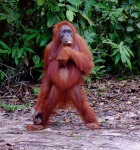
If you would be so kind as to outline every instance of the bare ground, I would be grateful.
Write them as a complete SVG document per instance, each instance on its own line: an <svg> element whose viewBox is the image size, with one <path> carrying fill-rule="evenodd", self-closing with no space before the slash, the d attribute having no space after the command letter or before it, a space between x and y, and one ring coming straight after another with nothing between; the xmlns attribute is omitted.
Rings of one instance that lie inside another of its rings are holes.
<svg viewBox="0 0 140 150"><path fill-rule="evenodd" d="M17 110L11 113L4 110L0 107L0 150L140 150L140 75L134 79L129 79L119 82L113 79L111 80L105 80L101 82L97 82L93 84L88 84L86 92L89 100L89 104L94 108L98 116L100 124L100 129L96 130L91 130L87 129L81 119L74 108L68 108L64 110L57 110L57 113L52 116L50 122L49 126L44 130L35 132L27 131L24 125L32 123L31 114L31 109L29 108ZM10 104L16 99L5 100L5 97L3 101L9 101ZM25 93L25 100L29 96Z"/></svg>

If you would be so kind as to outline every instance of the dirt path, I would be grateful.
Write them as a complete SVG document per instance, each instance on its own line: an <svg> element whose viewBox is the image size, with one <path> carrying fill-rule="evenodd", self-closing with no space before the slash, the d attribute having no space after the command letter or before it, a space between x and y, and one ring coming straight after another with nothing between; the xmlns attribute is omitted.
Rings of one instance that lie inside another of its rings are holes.
<svg viewBox="0 0 140 150"><path fill-rule="evenodd" d="M80 117L74 109L58 110L56 114L51 117L50 124L46 129L41 131L35 132L26 131L25 126L27 124L32 124L31 113L31 108L28 108L9 113L0 108L0 150L140 150L140 75L136 79L128 79L124 81L119 82L115 80L110 80L102 82L97 82L92 85L88 85L87 92L87 96L89 100L89 104L94 108L98 116L100 124L101 129L93 131L86 128ZM12 99L8 100L4 99L2 102L12 103Z"/></svg>
<svg viewBox="0 0 140 150"><path fill-rule="evenodd" d="M80 117L76 122L74 118L70 121L64 123L63 120L59 120L59 116L55 116L55 120L56 122L51 123L47 129L37 132L30 132L25 130L24 126L27 124L31 123L30 113L20 113L8 114L4 112L2 113L1 111L0 116L0 150L56 150L110 150L140 150L140 126L130 127L132 128L126 129L101 129L93 131L92 130L88 130L80 120ZM74 116L78 117L76 113L73 112L68 114L67 118L70 118ZM63 114L61 117L64 118Z"/></svg>

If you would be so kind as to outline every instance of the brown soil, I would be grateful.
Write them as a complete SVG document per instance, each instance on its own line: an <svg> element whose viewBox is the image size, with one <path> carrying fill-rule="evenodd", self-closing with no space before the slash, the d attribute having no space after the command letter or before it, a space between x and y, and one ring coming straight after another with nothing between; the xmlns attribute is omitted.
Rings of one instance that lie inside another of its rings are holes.
<svg viewBox="0 0 140 150"><path fill-rule="evenodd" d="M32 123L31 112L31 107L26 108L17 110L13 112L6 111L2 108L0 108L0 150L94 150L140 150L140 76L138 76L134 79L129 79L118 82L116 79L106 80L89 84L87 86L87 96L89 100L89 103L97 113L100 124L100 129L96 130L91 130L87 129L78 114L75 109L71 108L67 108L63 110L57 110L57 113L51 117L49 126L44 130L39 131L35 132L27 131L24 125ZM13 104L17 103L24 104L27 100L33 98L32 94L30 94L30 90L27 90L24 97L21 102L19 99L18 101L16 96L11 98L7 96L3 97L4 96L0 97L1 103L6 103ZM28 103L34 103L34 100L29 100Z"/></svg>

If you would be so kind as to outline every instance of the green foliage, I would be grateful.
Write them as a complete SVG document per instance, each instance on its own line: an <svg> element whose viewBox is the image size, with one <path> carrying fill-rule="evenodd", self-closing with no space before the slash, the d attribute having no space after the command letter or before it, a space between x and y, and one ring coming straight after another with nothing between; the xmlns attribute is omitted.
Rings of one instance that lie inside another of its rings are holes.
<svg viewBox="0 0 140 150"><path fill-rule="evenodd" d="M140 71L140 3L136 0L126 0L122 1L114 0L101 0L99 1L91 0L86 1L78 0L29 0L28 4L24 3L20 0L11 0L7 1L3 0L0 3L0 33L2 33L0 36L0 82L10 78L11 80L11 76L15 76L26 72L30 69L30 75L33 70L40 73L43 65L42 61L43 51L46 45L51 41L52 33L52 29L53 25L63 20L68 20L72 22L77 28L79 33L85 38L94 56L95 68L90 72L98 77L100 77L109 72L118 73L122 72L125 69L130 72L139 73ZM3 27L1 24L6 21L7 22L4 33L2 31Z"/></svg>
<svg viewBox="0 0 140 150"><path fill-rule="evenodd" d="M33 93L36 95L38 95L40 91L41 90L37 87L33 88Z"/></svg>
<svg viewBox="0 0 140 150"><path fill-rule="evenodd" d="M0 107L3 108L8 111L12 112L18 109L24 109L28 107L25 105L15 105L2 103L1 102Z"/></svg>
<svg viewBox="0 0 140 150"><path fill-rule="evenodd" d="M113 50L113 53L111 55L113 60L116 66L119 62L120 60L124 65L127 64L130 69L132 69L131 60L130 62L130 57L133 56L134 58L134 55L132 51L125 45L124 46L124 42L119 43L121 44L117 44L113 43L111 40L107 40L102 43L110 44Z"/></svg>

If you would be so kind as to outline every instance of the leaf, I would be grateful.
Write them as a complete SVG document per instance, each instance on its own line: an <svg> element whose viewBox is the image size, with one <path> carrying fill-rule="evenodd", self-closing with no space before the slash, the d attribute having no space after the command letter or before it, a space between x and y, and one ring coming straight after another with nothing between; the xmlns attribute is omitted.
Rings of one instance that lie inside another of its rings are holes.
<svg viewBox="0 0 140 150"><path fill-rule="evenodd" d="M39 63L34 65L33 68L36 69L34 68L39 68L44 66L44 63L43 62L39 62Z"/></svg>
<svg viewBox="0 0 140 150"><path fill-rule="evenodd" d="M113 2L117 4L118 2L118 0L111 0L109 1Z"/></svg>
<svg viewBox="0 0 140 150"><path fill-rule="evenodd" d="M78 6L83 3L82 2L81 0L67 0L68 2L76 6Z"/></svg>
<svg viewBox="0 0 140 150"><path fill-rule="evenodd" d="M35 11L32 7L31 9L27 10L26 14L30 15L31 14Z"/></svg>
<svg viewBox="0 0 140 150"><path fill-rule="evenodd" d="M125 52L124 52L122 47L123 43L122 41L119 45L119 49L121 57L122 63L125 63L126 61L126 56Z"/></svg>
<svg viewBox="0 0 140 150"><path fill-rule="evenodd" d="M66 5L62 3L58 3L58 6L61 7L65 7Z"/></svg>
<svg viewBox="0 0 140 150"><path fill-rule="evenodd" d="M42 47L42 46L46 46L46 43L50 40L51 36L52 35L48 35L44 34L43 36L42 34L42 40L40 42L39 46Z"/></svg>
<svg viewBox="0 0 140 150"><path fill-rule="evenodd" d="M40 46L41 47L46 45L47 40L45 40L43 39L40 43L39 47Z"/></svg>
<svg viewBox="0 0 140 150"><path fill-rule="evenodd" d="M8 18L8 15L3 13L0 13L0 20L3 20Z"/></svg>
<svg viewBox="0 0 140 150"><path fill-rule="evenodd" d="M65 5L67 6L69 10L76 12L79 12L77 11L79 10L74 7L69 5Z"/></svg>
<svg viewBox="0 0 140 150"><path fill-rule="evenodd" d="M33 60L34 64L39 64L40 60L40 57L38 55L34 55Z"/></svg>
<svg viewBox="0 0 140 150"><path fill-rule="evenodd" d="M100 62L103 63L106 61L103 59L98 59L93 62L98 63Z"/></svg>
<svg viewBox="0 0 140 150"><path fill-rule="evenodd" d="M131 32L135 29L131 26L129 26L128 28L127 26L127 31L130 32Z"/></svg>
<svg viewBox="0 0 140 150"><path fill-rule="evenodd" d="M140 22L139 22L136 24L139 29L140 27Z"/></svg>
<svg viewBox="0 0 140 150"><path fill-rule="evenodd" d="M39 6L43 5L45 1L46 0L38 0L37 3Z"/></svg>
<svg viewBox="0 0 140 150"><path fill-rule="evenodd" d="M15 13L13 12L8 16L7 21L9 23L11 23L18 20L20 16L18 13Z"/></svg>
<svg viewBox="0 0 140 150"><path fill-rule="evenodd" d="M123 50L128 57L130 57L130 55L126 48L126 45L125 47L124 45Z"/></svg>
<svg viewBox="0 0 140 150"><path fill-rule="evenodd" d="M136 36L139 38L140 40L140 34Z"/></svg>
<svg viewBox="0 0 140 150"><path fill-rule="evenodd" d="M47 26L50 27L56 23L56 19L53 15L53 17L50 17L47 22Z"/></svg>
<svg viewBox="0 0 140 150"><path fill-rule="evenodd" d="M125 45L125 49L127 49L127 51L128 51L130 55L134 57L134 54L132 50L131 50L126 46Z"/></svg>
<svg viewBox="0 0 140 150"><path fill-rule="evenodd" d="M32 39L37 36L38 32L39 31L32 33L32 34L27 36L25 40L28 41Z"/></svg>
<svg viewBox="0 0 140 150"><path fill-rule="evenodd" d="M123 42L123 40L119 45L119 49L122 50Z"/></svg>
<svg viewBox="0 0 140 150"><path fill-rule="evenodd" d="M80 20L80 24L83 30L85 30L87 27L85 20L81 19ZM88 44L87 38L86 34L85 37Z"/></svg>
<svg viewBox="0 0 140 150"><path fill-rule="evenodd" d="M117 50L118 46L115 42L114 44L111 40L104 40L103 43L109 44L113 47L111 48L116 48Z"/></svg>
<svg viewBox="0 0 140 150"><path fill-rule="evenodd" d="M123 27L119 22L115 24L115 28L119 30L123 28Z"/></svg>
<svg viewBox="0 0 140 150"><path fill-rule="evenodd" d="M120 16L118 19L118 21L122 22L125 21L125 17L124 16Z"/></svg>
<svg viewBox="0 0 140 150"><path fill-rule="evenodd" d="M0 69L0 79L3 80L5 76L5 72L4 74Z"/></svg>
<svg viewBox="0 0 140 150"><path fill-rule="evenodd" d="M0 45L4 46L2 47L10 51L10 47L7 47L9 46L4 43L5 42L0 41Z"/></svg>
<svg viewBox="0 0 140 150"><path fill-rule="evenodd" d="M34 53L34 52L31 48L27 47L29 48L26 48L26 50L32 53Z"/></svg>
<svg viewBox="0 0 140 150"><path fill-rule="evenodd" d="M12 58L14 58L16 54L17 50L15 47L12 51Z"/></svg>
<svg viewBox="0 0 140 150"><path fill-rule="evenodd" d="M25 26L21 24L21 26L26 33L28 32L28 30Z"/></svg>
<svg viewBox="0 0 140 150"><path fill-rule="evenodd" d="M132 24L134 21L131 19L129 19L128 22L130 24Z"/></svg>
<svg viewBox="0 0 140 150"><path fill-rule="evenodd" d="M133 17L138 18L138 14L135 12L134 12L130 15Z"/></svg>
<svg viewBox="0 0 140 150"><path fill-rule="evenodd" d="M8 5L3 3L2 6L4 10L10 14L12 12L14 11L9 7L8 6Z"/></svg>
<svg viewBox="0 0 140 150"><path fill-rule="evenodd" d="M129 44L130 44L130 45L134 42L132 38L126 36L124 41Z"/></svg>
<svg viewBox="0 0 140 150"><path fill-rule="evenodd" d="M119 52L118 49L115 49L113 53L112 52L111 56L114 56Z"/></svg>
<svg viewBox="0 0 140 150"><path fill-rule="evenodd" d="M24 51L24 48L22 48L18 50L18 57L19 59L22 55Z"/></svg>
<svg viewBox="0 0 140 150"><path fill-rule="evenodd" d="M18 60L18 56L16 54L14 60L15 58L15 63L17 66L19 61Z"/></svg>
<svg viewBox="0 0 140 150"><path fill-rule="evenodd" d="M130 69L132 68L130 60L127 56L126 59L128 65Z"/></svg>
<svg viewBox="0 0 140 150"><path fill-rule="evenodd" d="M126 57L127 57L124 52L125 51L120 51L122 63L125 63L126 61Z"/></svg>
<svg viewBox="0 0 140 150"><path fill-rule="evenodd" d="M115 65L118 64L119 61L121 57L120 53L118 53L115 58Z"/></svg>
<svg viewBox="0 0 140 150"><path fill-rule="evenodd" d="M66 12L66 16L69 21L73 21L74 17L74 12L70 10L67 10Z"/></svg>
<svg viewBox="0 0 140 150"><path fill-rule="evenodd" d="M92 27L93 23L88 17L86 14L81 14L89 23Z"/></svg>
<svg viewBox="0 0 140 150"><path fill-rule="evenodd" d="M4 54L7 54L10 52L8 50L4 50L0 49L0 53L2 54L6 53Z"/></svg>
<svg viewBox="0 0 140 150"><path fill-rule="evenodd" d="M39 33L36 38L36 44L38 44L38 42L39 42L41 38L41 34Z"/></svg>

